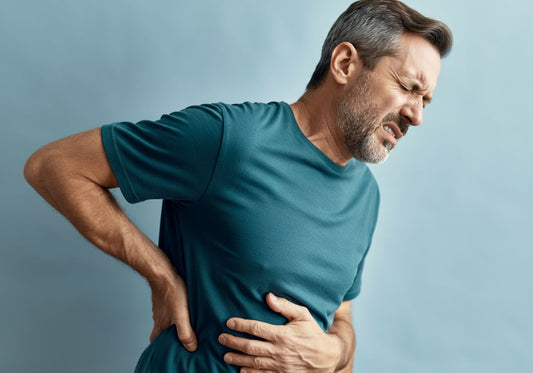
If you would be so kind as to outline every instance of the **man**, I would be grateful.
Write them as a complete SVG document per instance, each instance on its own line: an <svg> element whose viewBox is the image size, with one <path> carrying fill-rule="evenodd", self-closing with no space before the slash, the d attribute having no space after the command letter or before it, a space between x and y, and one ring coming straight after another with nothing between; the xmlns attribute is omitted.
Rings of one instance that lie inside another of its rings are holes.
<svg viewBox="0 0 533 373"><path fill-rule="evenodd" d="M451 33L445 25L425 17L396 0L362 0L351 5L334 24L324 44L322 56L304 95L295 104L275 103L214 104L191 107L153 122L116 123L59 140L38 150L26 163L25 177L35 189L97 247L131 266L147 279L152 291L154 326L149 345L138 362L137 372L226 372L237 371L320 372L351 371L355 339L350 317L350 301L359 294L363 264L377 220L378 188L364 162L382 163L409 127L421 124L423 107L430 102L440 70L440 60L451 48ZM159 247L150 241L123 213L106 189L118 187L130 203L154 198L163 200Z"/></svg>

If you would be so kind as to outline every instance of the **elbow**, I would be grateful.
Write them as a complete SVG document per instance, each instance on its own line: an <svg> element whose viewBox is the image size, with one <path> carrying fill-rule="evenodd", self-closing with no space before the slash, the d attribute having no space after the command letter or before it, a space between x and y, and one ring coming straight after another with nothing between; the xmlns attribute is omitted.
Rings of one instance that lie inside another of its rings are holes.
<svg viewBox="0 0 533 373"><path fill-rule="evenodd" d="M39 149L29 157L24 166L23 173L25 179L34 189L38 189L39 185L43 182L43 178L45 173L45 166L47 157L46 153L43 149Z"/></svg>
<svg viewBox="0 0 533 373"><path fill-rule="evenodd" d="M41 167L41 163L42 163L40 158L36 152L29 157L24 166L23 173L25 179L32 187L38 182Z"/></svg>

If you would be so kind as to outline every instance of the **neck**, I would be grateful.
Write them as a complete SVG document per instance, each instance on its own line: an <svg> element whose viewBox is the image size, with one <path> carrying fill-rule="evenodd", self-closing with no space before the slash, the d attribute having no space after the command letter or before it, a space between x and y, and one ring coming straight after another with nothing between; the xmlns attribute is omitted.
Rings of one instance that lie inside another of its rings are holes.
<svg viewBox="0 0 533 373"><path fill-rule="evenodd" d="M345 144L342 136L339 132L336 120L336 97L331 91L330 93L324 83L322 86L306 92L299 100L291 105L296 121L302 132L311 142L329 158L338 165L345 166L352 157Z"/></svg>

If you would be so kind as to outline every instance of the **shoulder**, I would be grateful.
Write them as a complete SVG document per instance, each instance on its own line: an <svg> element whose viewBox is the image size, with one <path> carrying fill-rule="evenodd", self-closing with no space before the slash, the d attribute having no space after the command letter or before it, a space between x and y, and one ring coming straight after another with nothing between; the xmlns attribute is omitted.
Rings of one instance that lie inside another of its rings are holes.
<svg viewBox="0 0 533 373"><path fill-rule="evenodd" d="M222 113L225 118L230 119L236 119L249 116L260 118L266 115L266 116L271 115L277 112L285 110L289 106L283 102L272 102L266 103L245 101L247 102L231 104L220 103L214 104Z"/></svg>
<svg viewBox="0 0 533 373"><path fill-rule="evenodd" d="M223 117L222 116L222 111L219 104L203 104L201 105L197 105L189 106L184 109L166 114L161 117L161 120L175 121L180 122L191 122L193 123L199 121L221 121Z"/></svg>
<svg viewBox="0 0 533 373"><path fill-rule="evenodd" d="M245 142L244 148L253 148L257 142L263 143L269 138L279 136L281 130L289 119L288 111L291 107L282 102L259 103L257 102L245 102L236 104L226 104L220 103L216 104L221 112L225 136L230 143L240 143Z"/></svg>

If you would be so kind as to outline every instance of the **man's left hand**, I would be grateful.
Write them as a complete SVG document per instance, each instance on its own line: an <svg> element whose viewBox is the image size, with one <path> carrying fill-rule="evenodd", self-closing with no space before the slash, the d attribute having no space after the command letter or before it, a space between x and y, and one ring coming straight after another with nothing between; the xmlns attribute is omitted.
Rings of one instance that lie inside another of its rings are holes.
<svg viewBox="0 0 533 373"><path fill-rule="evenodd" d="M288 323L284 325L274 325L254 320L249 320L238 318L232 318L228 320L227 325L232 330L249 334L262 339L258 340L242 338L230 334L224 333L219 336L219 342L225 346L241 352L229 352L224 355L224 360L230 364L243 367L240 373L261 372L334 372L341 357L341 341L336 335L325 333L316 322L307 308L292 303L285 299L276 297L271 292L267 297L267 303L271 309L288 319Z"/></svg>

